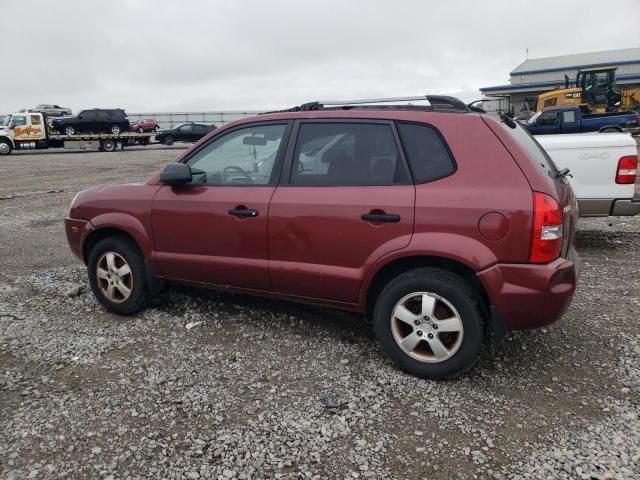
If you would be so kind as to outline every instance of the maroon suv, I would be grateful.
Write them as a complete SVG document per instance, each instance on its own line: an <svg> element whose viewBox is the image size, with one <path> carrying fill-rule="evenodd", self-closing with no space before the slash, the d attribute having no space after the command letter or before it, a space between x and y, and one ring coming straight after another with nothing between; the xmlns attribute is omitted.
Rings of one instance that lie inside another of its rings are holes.
<svg viewBox="0 0 640 480"><path fill-rule="evenodd" d="M576 286L578 262L574 247L577 207L572 189L541 147L526 130L509 118L472 111L456 98L427 96L431 105L345 105L337 107L315 103L241 120L213 131L146 183L97 187L80 192L72 203L65 227L72 251L87 264L90 284L98 300L110 310L125 315L141 309L166 280L329 306L366 313L384 350L404 371L434 379L456 376L470 368L489 339L499 342L507 331L542 326L557 320L568 308Z"/></svg>

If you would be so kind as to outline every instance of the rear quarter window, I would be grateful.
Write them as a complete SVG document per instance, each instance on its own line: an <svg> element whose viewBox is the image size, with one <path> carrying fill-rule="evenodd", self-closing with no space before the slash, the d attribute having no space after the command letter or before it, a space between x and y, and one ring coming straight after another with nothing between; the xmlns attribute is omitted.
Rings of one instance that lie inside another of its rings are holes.
<svg viewBox="0 0 640 480"><path fill-rule="evenodd" d="M424 124L404 123L398 123L399 134L416 183L424 183L447 177L456 171L456 165L450 152L441 135L433 128Z"/></svg>
<svg viewBox="0 0 640 480"><path fill-rule="evenodd" d="M515 122L515 128L511 128L503 122L500 122L504 130L526 153L528 158L536 165L547 173L550 177L555 178L558 170L553 161L541 145L535 139L519 122Z"/></svg>

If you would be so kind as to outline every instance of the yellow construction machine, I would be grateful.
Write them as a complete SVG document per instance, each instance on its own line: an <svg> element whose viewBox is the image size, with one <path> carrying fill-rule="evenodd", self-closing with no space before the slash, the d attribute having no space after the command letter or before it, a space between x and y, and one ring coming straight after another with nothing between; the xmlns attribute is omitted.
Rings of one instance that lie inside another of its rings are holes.
<svg viewBox="0 0 640 480"><path fill-rule="evenodd" d="M565 88L553 90L539 95L537 102L537 112L546 107L566 105L581 105L587 107L593 113L620 112L618 111L640 110L640 88L616 88L616 67L600 67L581 70L577 75L575 87L569 87L569 79L565 74Z"/></svg>

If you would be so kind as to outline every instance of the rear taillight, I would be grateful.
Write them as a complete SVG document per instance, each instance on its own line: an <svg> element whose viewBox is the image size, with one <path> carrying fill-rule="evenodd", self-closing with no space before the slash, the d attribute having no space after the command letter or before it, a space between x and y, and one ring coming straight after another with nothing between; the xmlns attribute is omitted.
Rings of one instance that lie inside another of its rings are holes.
<svg viewBox="0 0 640 480"><path fill-rule="evenodd" d="M549 196L538 192L534 192L534 213L531 248L530 259L530 263L548 263L558 258L561 253L563 238L563 217L562 210L556 200Z"/></svg>
<svg viewBox="0 0 640 480"><path fill-rule="evenodd" d="M631 156L625 156L619 159L618 166L616 174L615 182L618 184L634 184L636 180L638 162L638 158L635 154Z"/></svg>

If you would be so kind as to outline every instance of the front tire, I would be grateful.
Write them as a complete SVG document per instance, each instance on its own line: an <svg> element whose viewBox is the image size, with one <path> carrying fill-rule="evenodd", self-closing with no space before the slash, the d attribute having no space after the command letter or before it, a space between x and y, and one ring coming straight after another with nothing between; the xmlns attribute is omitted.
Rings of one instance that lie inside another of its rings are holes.
<svg viewBox="0 0 640 480"><path fill-rule="evenodd" d="M66 126L65 128L64 126L64 134L70 136L75 134L75 128L72 126Z"/></svg>
<svg viewBox="0 0 640 480"><path fill-rule="evenodd" d="M374 312L374 328L378 339L384 351L399 368L413 375L434 380L457 377L468 370L476 363L484 343L484 322L479 306L480 299L474 289L462 278L448 271L435 268L419 268L400 275L392 280L383 290L377 300Z"/></svg>
<svg viewBox="0 0 640 480"><path fill-rule="evenodd" d="M0 155L9 155L13 149L11 144L6 140L0 140Z"/></svg>
<svg viewBox="0 0 640 480"><path fill-rule="evenodd" d="M110 129L111 134L115 135L119 135L121 131L120 126L115 124L111 126Z"/></svg>
<svg viewBox="0 0 640 480"><path fill-rule="evenodd" d="M121 237L108 237L98 242L90 252L88 262L88 275L91 288L98 301L108 310L121 315L129 315L145 307L149 299L149 296L144 259L137 247L130 241Z"/></svg>

